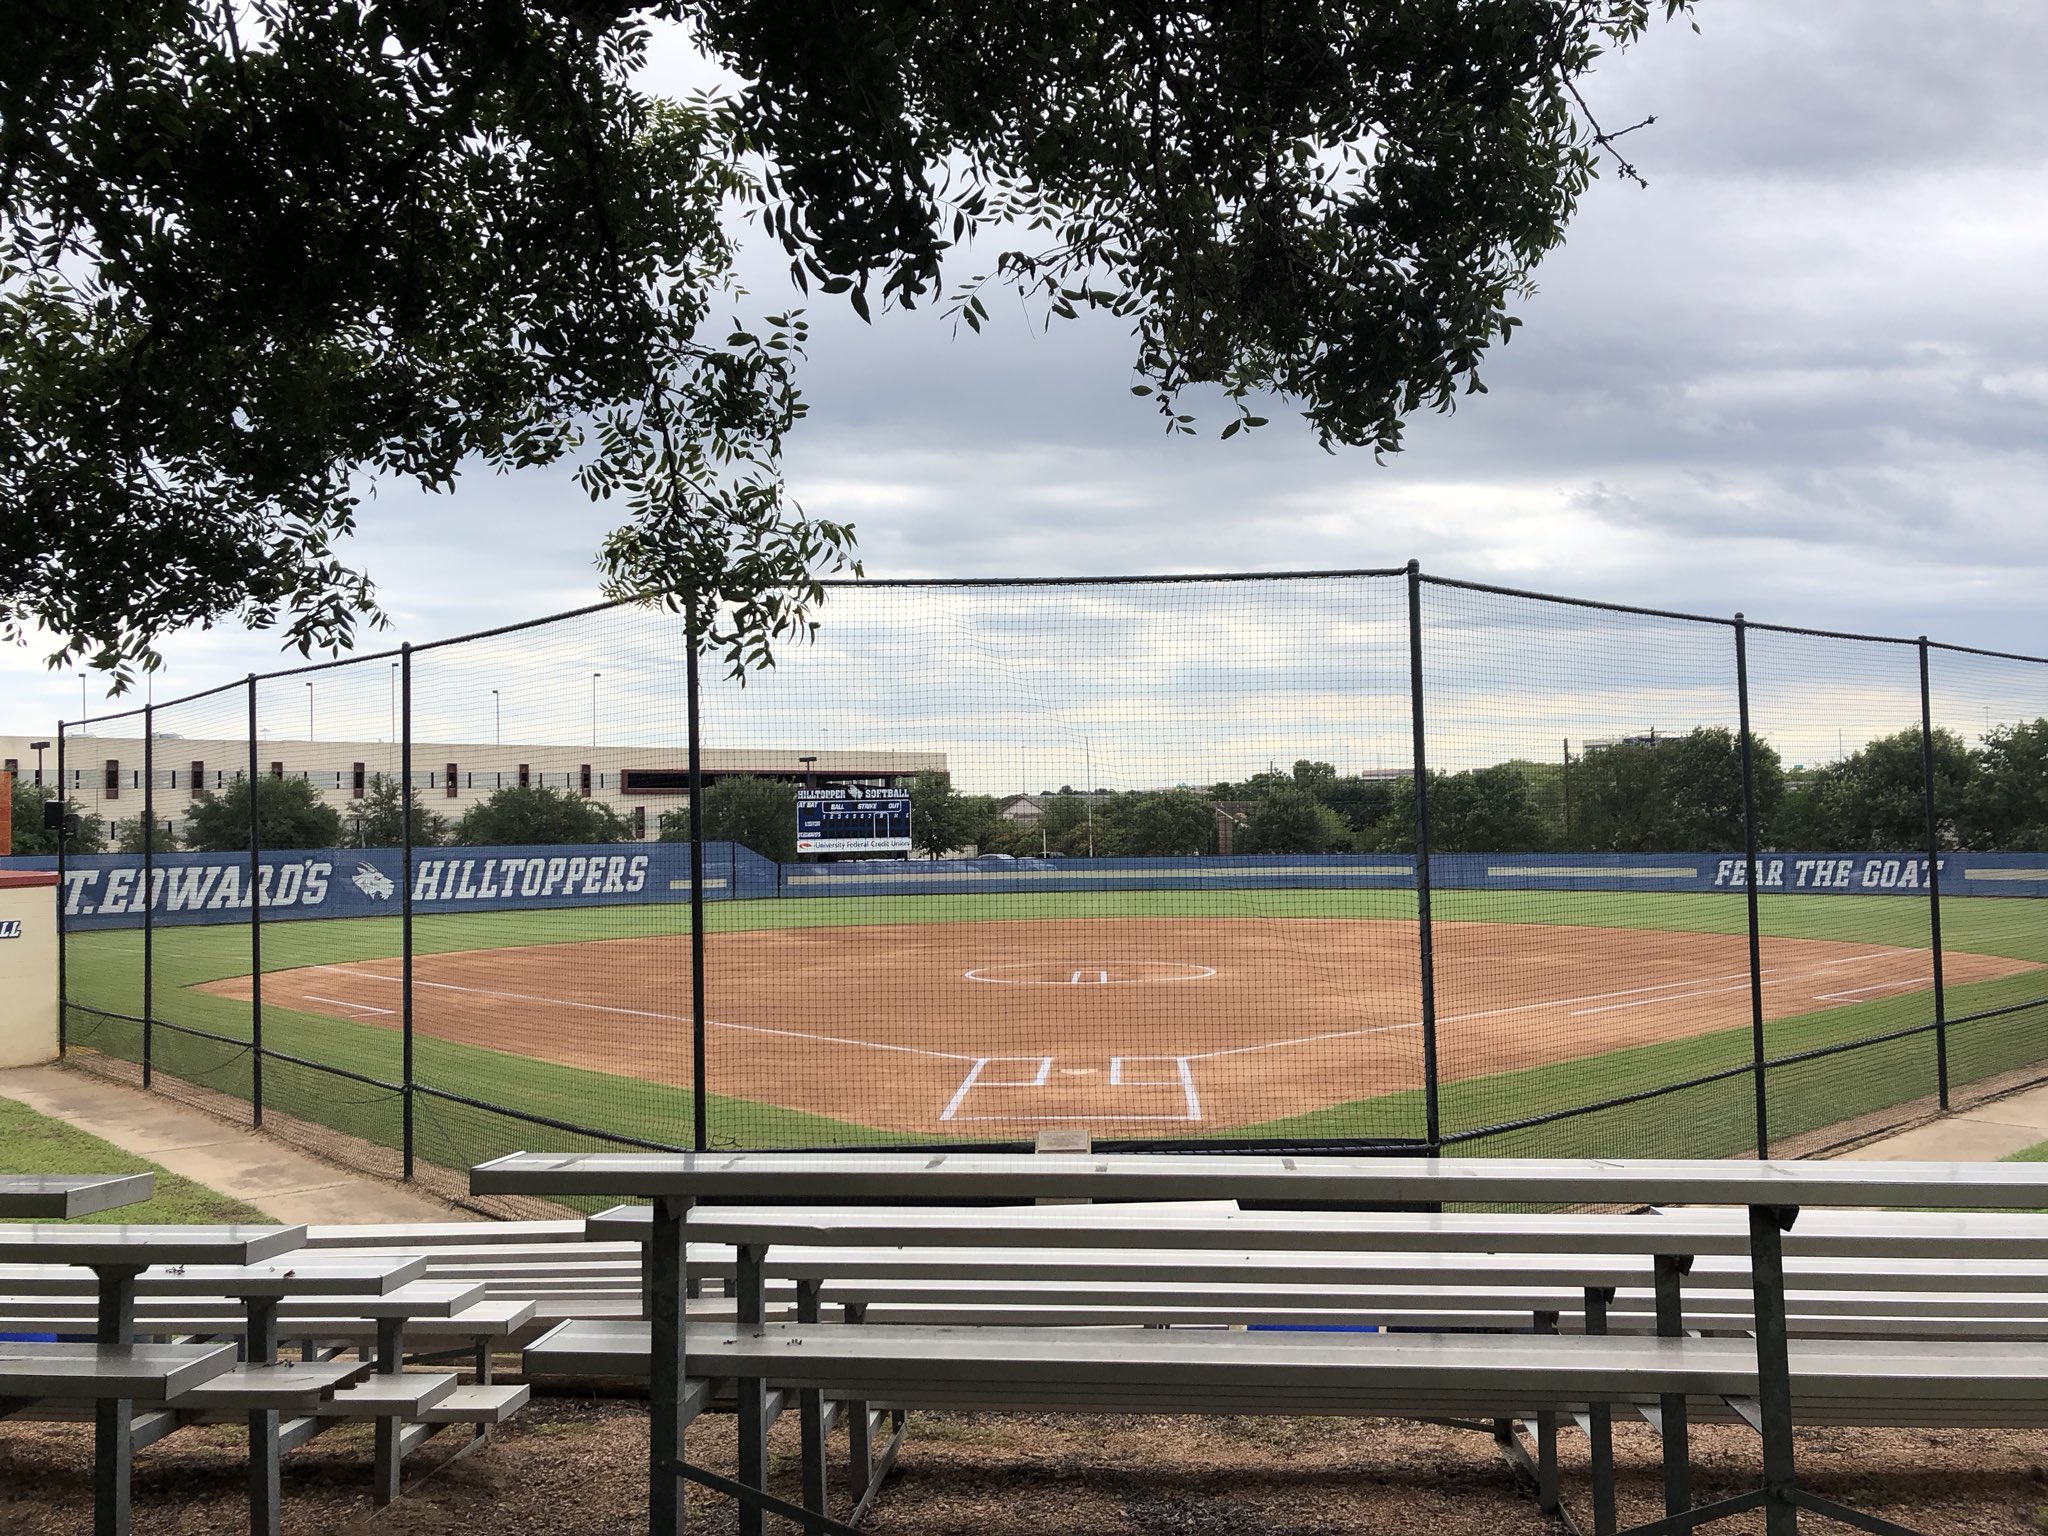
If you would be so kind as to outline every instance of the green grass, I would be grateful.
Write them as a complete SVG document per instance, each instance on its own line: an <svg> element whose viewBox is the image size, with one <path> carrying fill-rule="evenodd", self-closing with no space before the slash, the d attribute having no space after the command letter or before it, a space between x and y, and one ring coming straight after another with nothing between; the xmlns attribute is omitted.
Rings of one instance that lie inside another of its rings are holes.
<svg viewBox="0 0 2048 1536"><path fill-rule="evenodd" d="M2048 1141L2044 1141L2008 1155L2003 1161L2040 1162L2048 1161Z"/></svg>
<svg viewBox="0 0 2048 1536"><path fill-rule="evenodd" d="M833 898L714 903L706 909L708 931L1093 919L1281 918L1414 920L1414 896L1402 891L1201 890ZM658 1143L688 1144L694 1106L690 1091L422 1036L416 1037L415 1081L516 1110ZM1751 1059L1746 1027L1443 1085L1441 1104L1445 1132L1502 1124L1706 1075ZM1600 1151L1712 1156L1753 1144L1752 1080L1748 1076L1464 1145L1482 1153ZM1438 921L1742 934L1747 906L1740 894L1439 891L1434 902ZM1773 1137L1824 1126L1933 1091L1933 1042L1925 1035L1771 1072ZM685 933L687 909L676 903L417 918L414 948L420 955ZM240 926L188 926L155 934L155 1016L246 1042L248 1005L193 990L197 983L247 974L249 932ZM1927 903L1915 897L1764 895L1758 905L1765 935L1926 948ZM391 1147L400 1139L399 1095L271 1059L264 1064L266 1105ZM397 1031L265 1004L265 1047L396 1083L403 1072ZM415 1103L419 1154L456 1168L515 1147L602 1144L420 1094ZM859 1145L903 1139L896 1133L716 1094L705 1097L713 1145ZM2048 964L2048 905L2024 900L1953 897L1944 902L1945 948ZM396 956L401 936L396 918L266 923L262 936L265 971ZM1418 1137L1424 1133L1421 1093L1407 1090L1212 1133L1236 1137ZM140 1013L140 933L121 931L73 935L68 946L70 1000L105 1013ZM1919 992L1772 1021L1767 1051L1777 1057L1924 1023L1930 999ZM2048 1008L1950 1030L1951 1081L1966 1082L2048 1056ZM162 1070L245 1098L250 1092L250 1051L158 1030L153 1049ZM2048 996L2048 975L2025 975L1949 987L1951 1017ZM137 1026L73 1010L72 1040L133 1059L141 1050Z"/></svg>
<svg viewBox="0 0 2048 1536"><path fill-rule="evenodd" d="M265 1213L176 1174L57 1119L47 1117L14 1100L0 1096L0 1173L154 1173L154 1194L149 1201L76 1219L96 1223L184 1224L189 1223L270 1223Z"/></svg>

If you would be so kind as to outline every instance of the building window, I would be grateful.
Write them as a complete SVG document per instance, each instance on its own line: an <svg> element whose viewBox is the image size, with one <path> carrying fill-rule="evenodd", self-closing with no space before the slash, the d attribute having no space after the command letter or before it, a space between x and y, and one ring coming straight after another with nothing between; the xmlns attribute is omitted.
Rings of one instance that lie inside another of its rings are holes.
<svg viewBox="0 0 2048 1536"><path fill-rule="evenodd" d="M530 769L528 764L520 763L517 769L517 784L520 789L530 788Z"/></svg>
<svg viewBox="0 0 2048 1536"><path fill-rule="evenodd" d="M351 798L360 799L365 798L366 786L365 764L361 762L353 762L351 771L352 781Z"/></svg>
<svg viewBox="0 0 2048 1536"><path fill-rule="evenodd" d="M272 761L270 765L270 776L274 779L282 779L284 775L284 764L280 761Z"/></svg>
<svg viewBox="0 0 2048 1536"><path fill-rule="evenodd" d="M582 796L588 798L592 793L592 767L588 764L581 764L580 769L580 792Z"/></svg>
<svg viewBox="0 0 2048 1536"><path fill-rule="evenodd" d="M445 777L446 781L445 798L458 798L458 780L459 764L452 762L445 764Z"/></svg>
<svg viewBox="0 0 2048 1536"><path fill-rule="evenodd" d="M118 799L120 791L120 764L118 759L105 760L103 785L104 799Z"/></svg>
<svg viewBox="0 0 2048 1536"><path fill-rule="evenodd" d="M193 760L189 766L189 778L188 793L190 798L196 799L202 793L204 786L204 764L202 760Z"/></svg>
<svg viewBox="0 0 2048 1536"><path fill-rule="evenodd" d="M632 808L632 826L634 838L644 840L647 834L647 824L646 807L642 805L637 805Z"/></svg>

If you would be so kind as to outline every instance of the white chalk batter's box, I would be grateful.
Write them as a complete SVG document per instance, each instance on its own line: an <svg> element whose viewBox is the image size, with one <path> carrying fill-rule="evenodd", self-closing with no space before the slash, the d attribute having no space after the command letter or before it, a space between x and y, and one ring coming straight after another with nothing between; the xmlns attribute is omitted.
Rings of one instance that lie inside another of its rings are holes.
<svg viewBox="0 0 2048 1536"><path fill-rule="evenodd" d="M1182 1055L1115 1056L1091 1061L1068 1057L1018 1055L976 1057L938 1117L941 1122L1198 1122L1203 1118L1190 1058Z"/></svg>

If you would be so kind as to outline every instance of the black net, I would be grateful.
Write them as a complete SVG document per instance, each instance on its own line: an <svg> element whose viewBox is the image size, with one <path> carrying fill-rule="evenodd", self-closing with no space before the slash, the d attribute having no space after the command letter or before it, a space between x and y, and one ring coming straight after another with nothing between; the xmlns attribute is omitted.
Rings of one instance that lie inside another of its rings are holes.
<svg viewBox="0 0 2048 1536"><path fill-rule="evenodd" d="M1739 713L1731 627L1426 584L1423 617L1441 1099L1445 1135L1540 1119L1514 1135L1515 1146L1557 1154L1622 1153L1673 1112L1672 1103L1633 1096L1713 1074L1750 1059L1746 919L1738 874L1744 835ZM1692 1145L1716 1156L1753 1144L1753 1115L1741 1095L1727 1086L1689 1091ZM1600 1112L1541 1119L1619 1099L1632 1103Z"/></svg>
<svg viewBox="0 0 2048 1536"><path fill-rule="evenodd" d="M1913 646L1753 628L1749 636L1752 721L1772 792L1758 798L1764 857L1759 878L1766 1058L1773 1062L1766 1084L1772 1145L1846 1122L1869 1130L1860 1117L1912 1111L1938 1092L1933 977L1917 649Z"/></svg>
<svg viewBox="0 0 2048 1536"><path fill-rule="evenodd" d="M1375 1140L1423 1134L1412 867L1390 822L1410 757L1404 584L1371 577L1210 583L877 588L835 591L818 640L741 684L706 668L703 734L720 752L761 757L766 777L719 774L705 795L710 838L738 838L742 900L719 902L706 957L713 1143L1016 1141L1065 1125L1104 1140Z"/></svg>
<svg viewBox="0 0 2048 1536"><path fill-rule="evenodd" d="M623 606L413 653L413 775L419 810L412 883L415 913L412 1006L417 1080L444 1095L415 1103L418 1156L454 1168L521 1147L586 1144L582 1130L660 1146L692 1146L694 1119L688 884L674 855L684 834L672 812L687 803L687 739L686 636L680 619L657 609Z"/></svg>
<svg viewBox="0 0 2048 1536"><path fill-rule="evenodd" d="M66 730L62 781L84 824L65 867L64 1030L79 1059L370 1168L462 1195L466 1166L516 1148L1030 1145L1045 1131L1085 1131L1097 1145L1408 1149L1428 1140L1479 1154L1743 1155L1757 1148L1759 1082L1772 1151L1807 1152L2048 1070L2048 665L1930 647L1932 738L1922 739L1921 647L1605 607L1421 577L1415 584L1430 922L1420 921L1409 579L1387 574L1110 582L866 583L830 589L816 637L739 680L712 647L693 698L684 621L658 606L611 605L419 650L280 674L159 707ZM1753 986L1737 633L1746 652L1757 879ZM701 840L692 843L692 703L698 716Z"/></svg>
<svg viewBox="0 0 2048 1536"><path fill-rule="evenodd" d="M2048 757L2048 664L1934 647L1929 650L1930 694L1937 752L1935 783L1942 848L1941 905L1949 1077L1952 1090L2006 1084L2015 1074L2032 1077L2048 1057L2048 902Z"/></svg>

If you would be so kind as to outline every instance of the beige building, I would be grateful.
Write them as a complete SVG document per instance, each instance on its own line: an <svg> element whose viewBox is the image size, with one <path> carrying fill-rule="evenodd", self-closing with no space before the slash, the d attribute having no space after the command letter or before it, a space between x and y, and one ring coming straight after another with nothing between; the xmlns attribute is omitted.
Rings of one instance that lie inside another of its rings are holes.
<svg viewBox="0 0 2048 1536"><path fill-rule="evenodd" d="M688 806L688 757L682 744L666 747L414 742L414 784L428 810L452 820L499 788L523 785L571 790L606 804L629 820L637 837L653 839L662 812ZM836 785L892 786L924 771L948 771L943 752L748 750L704 748L703 772L706 785L737 775ZM265 738L255 744L258 774L306 779L346 819L376 775L398 776L399 750L389 741L290 741ZM67 735L62 789L84 816L99 819L103 831L142 814L144 753L140 735ZM245 738L205 739L157 736L152 775L154 814L177 824L200 791L217 791L248 770L250 746ZM46 737L0 736L0 767L16 769L24 783L59 784L55 734Z"/></svg>

